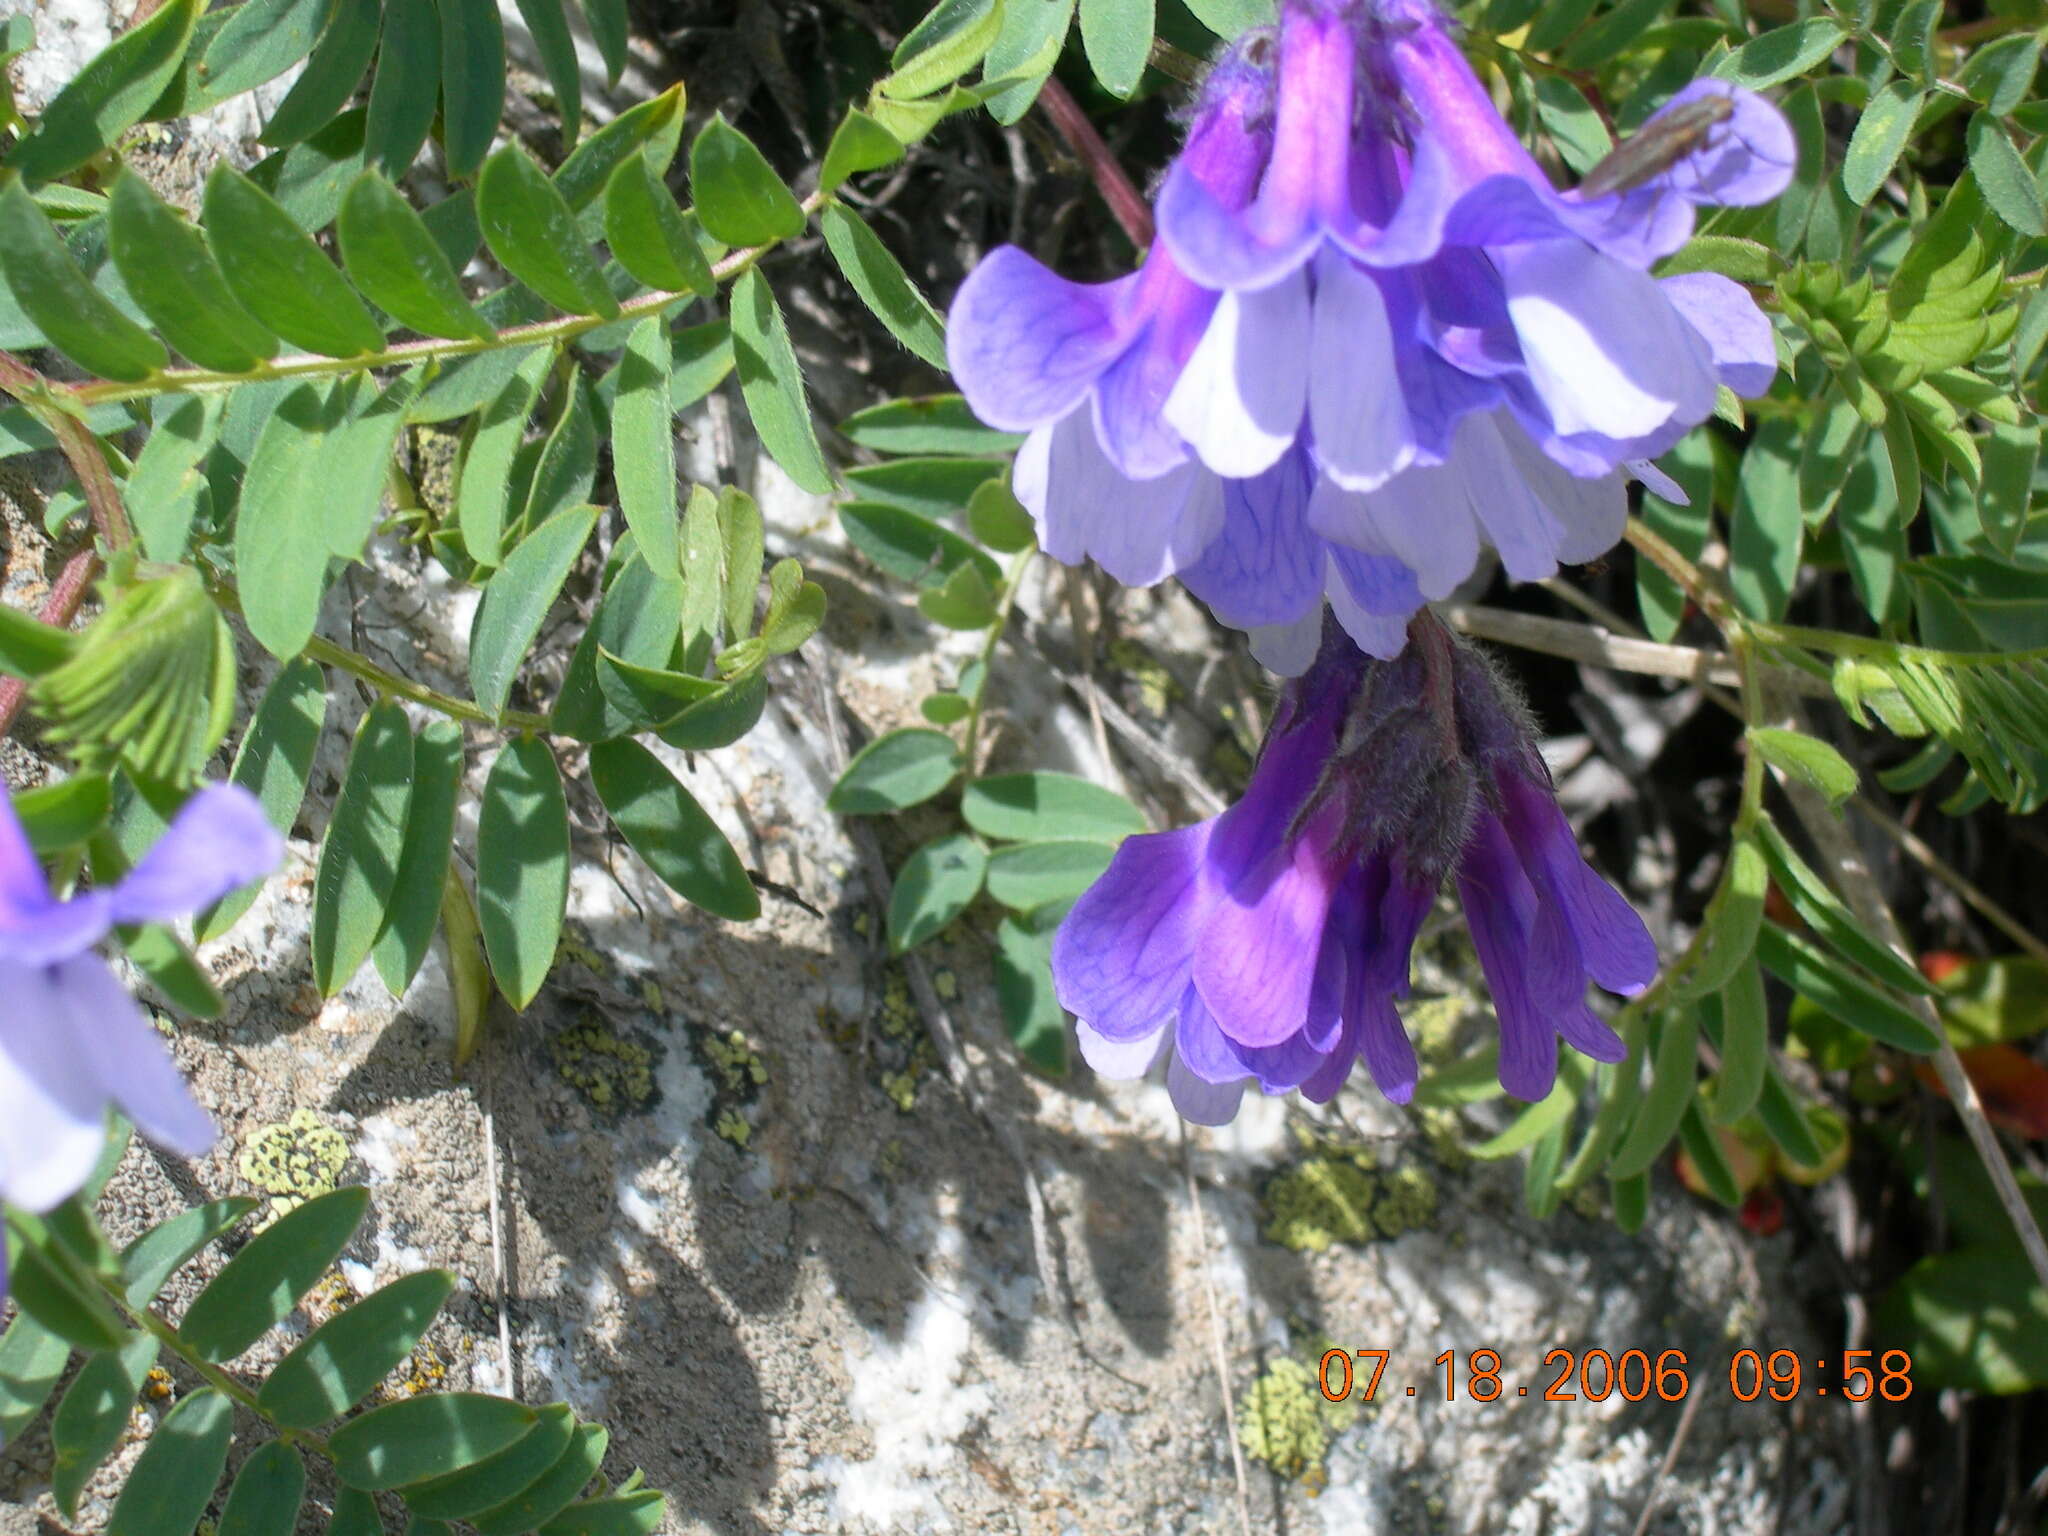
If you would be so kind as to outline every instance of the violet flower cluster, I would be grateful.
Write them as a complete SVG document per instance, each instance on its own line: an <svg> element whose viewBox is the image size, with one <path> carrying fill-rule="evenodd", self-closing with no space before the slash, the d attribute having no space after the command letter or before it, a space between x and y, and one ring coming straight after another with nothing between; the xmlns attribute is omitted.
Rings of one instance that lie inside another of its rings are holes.
<svg viewBox="0 0 2048 1536"><path fill-rule="evenodd" d="M1558 1038L1601 1062L1623 1059L1623 1042L1587 1005L1588 982L1627 996L1642 991L1657 972L1657 950L1639 915L1582 859L1519 701L1476 652L1426 614L1398 659L1369 660L1333 622L1307 672L1287 684L1246 795L1222 815L1187 828L1126 839L1103 876L1079 899L1054 936L1053 973L1060 1002L1076 1016L1081 1054L1106 1077L1138 1077L1165 1055L1167 1086L1182 1116L1202 1124L1231 1120L1246 1086L1328 1102L1361 1056L1387 1098L1406 1103L1417 1082L1418 1063L1394 1004L1409 993L1410 950L1445 878L1454 878L1500 1023L1499 1081L1510 1095L1539 1100L1555 1081Z"/></svg>
<svg viewBox="0 0 2048 1536"><path fill-rule="evenodd" d="M1677 492L1648 462L1712 413L1719 384L1749 396L1766 391L1777 367L1770 323L1741 287L1712 273L1653 279L1647 270L1690 238L1696 205L1765 202L1789 182L1796 149L1786 120L1762 98L1712 78L1685 87L1577 191L1557 192L1496 110L1433 0L1282 0L1277 31L1244 39L1212 70L1156 201L1158 238L1132 275L1099 285L1067 281L1015 246L995 250L964 282L949 316L949 363L971 407L989 425L1028 433L1013 478L1048 553L1071 564L1090 558L1129 586L1176 575L1278 671L1300 673L1317 649L1323 598L1366 652L1392 657L1421 603L1450 595L1489 542L1513 578L1534 581L1601 553L1621 536L1628 474Z"/></svg>
<svg viewBox="0 0 2048 1536"><path fill-rule="evenodd" d="M237 887L271 872L282 859L283 845L253 796L240 787L216 784L196 794L124 879L62 900L54 896L5 790L0 790L0 983L12 1001L0 1013L0 1199L37 1214L58 1205L84 1184L105 1142L108 1109L119 1108L146 1137L181 1155L199 1156L217 1139L214 1124L192 1097L157 1032L94 947L117 925L172 921L198 911ZM0 1297L5 1295L4 1247L0 1247Z"/></svg>

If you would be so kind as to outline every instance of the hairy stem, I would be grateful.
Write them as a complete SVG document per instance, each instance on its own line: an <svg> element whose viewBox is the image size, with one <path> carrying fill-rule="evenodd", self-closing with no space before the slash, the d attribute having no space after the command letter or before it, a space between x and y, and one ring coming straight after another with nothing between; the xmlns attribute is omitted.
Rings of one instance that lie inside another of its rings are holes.
<svg viewBox="0 0 2048 1536"><path fill-rule="evenodd" d="M1047 79L1037 103L1082 164L1114 217L1135 248L1142 252L1152 244L1154 230L1151 209L1085 113L1057 78Z"/></svg>
<svg viewBox="0 0 2048 1536"><path fill-rule="evenodd" d="M998 600L996 616L988 628L978 659L981 667L980 681L972 701L963 738L963 776L970 783L976 775L976 762L980 730L985 710L990 666L994 652L1006 629L1022 578L1037 550L1028 546L1014 557L1006 574Z"/></svg>

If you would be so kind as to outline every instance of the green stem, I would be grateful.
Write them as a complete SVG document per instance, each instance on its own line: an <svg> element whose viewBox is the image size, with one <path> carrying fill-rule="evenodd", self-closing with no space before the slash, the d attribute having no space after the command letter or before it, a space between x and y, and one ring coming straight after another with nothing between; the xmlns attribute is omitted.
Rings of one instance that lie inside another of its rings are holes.
<svg viewBox="0 0 2048 1536"><path fill-rule="evenodd" d="M700 296L687 291L655 291L620 302L618 316L586 315L563 316L500 330L491 338L425 338L346 358L300 354L264 362L242 373L202 369L165 369L141 382L100 381L52 389L66 401L79 406L149 398L161 394L226 388L257 381L315 377L418 364L514 347L569 340L618 320L643 318ZM781 241L731 251L711 267L713 278L721 282L746 272ZM815 191L801 203L807 218L829 202L829 194Z"/></svg>
<svg viewBox="0 0 2048 1536"><path fill-rule="evenodd" d="M304 654L349 673L387 696L405 699L457 720L527 732L544 732L551 724L547 716L511 709L496 718L475 703L455 697L407 679L380 666L358 652L316 635L308 641Z"/></svg>
<svg viewBox="0 0 2048 1536"><path fill-rule="evenodd" d="M134 1324L152 1335L212 1387L265 1423L282 1439L313 1451L331 1461L332 1457L325 1437L305 1430L286 1428L276 1423L261 1407L257 1395L218 1366L202 1358L192 1351L172 1325L149 1308L131 1306L123 1293L97 1276L103 1294Z"/></svg>
<svg viewBox="0 0 2048 1536"><path fill-rule="evenodd" d="M976 776L976 755L993 654L1006 628L1022 578L1038 551L1028 546L1013 557L999 596L995 618L989 626L978 658L981 671L980 681L972 701L963 740L963 781L970 784Z"/></svg>

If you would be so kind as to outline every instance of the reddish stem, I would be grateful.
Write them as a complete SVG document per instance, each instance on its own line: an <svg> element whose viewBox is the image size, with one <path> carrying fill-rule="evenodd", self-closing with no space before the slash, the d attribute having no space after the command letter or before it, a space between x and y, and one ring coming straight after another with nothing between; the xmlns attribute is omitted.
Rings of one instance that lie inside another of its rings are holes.
<svg viewBox="0 0 2048 1536"><path fill-rule="evenodd" d="M76 617L88 588L100 571L99 557L92 548L75 552L69 559L39 613L42 622L66 629ZM24 701L28 684L22 679L10 677L0 680L0 739L8 735Z"/></svg>
<svg viewBox="0 0 2048 1536"><path fill-rule="evenodd" d="M1074 98L1056 78L1048 78L1040 93L1037 104L1084 166L1110 211L1133 244L1141 252L1151 245L1154 229L1151 208Z"/></svg>

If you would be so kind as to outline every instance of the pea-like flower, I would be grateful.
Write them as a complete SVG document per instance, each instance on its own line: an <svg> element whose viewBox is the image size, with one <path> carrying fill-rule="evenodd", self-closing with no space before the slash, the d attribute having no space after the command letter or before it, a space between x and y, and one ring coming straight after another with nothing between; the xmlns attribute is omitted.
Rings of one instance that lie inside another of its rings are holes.
<svg viewBox="0 0 2048 1536"><path fill-rule="evenodd" d="M1558 803L1524 708L1479 654L1425 613L1397 660L1368 660L1332 622L1311 666L1287 685L1246 795L1219 817L1176 831L1131 837L1062 923L1052 949L1059 1000L1076 1016L1081 1054L1107 1077L1137 1077L1165 1054L1168 1086L1183 1116L1203 1124L1228 1122L1247 1086L1328 1101L1362 1055L1379 1089L1397 1103L1412 1096L1419 1067L1395 1006L1407 994L1411 947L1446 878L1455 880L1499 1020L1501 1086L1521 1099L1541 1099L1555 1081L1558 1037L1597 1060L1620 1060L1622 1041L1586 1004L1588 983L1631 996L1654 979L1658 955L1641 918L1587 865Z"/></svg>
<svg viewBox="0 0 2048 1536"><path fill-rule="evenodd" d="M1575 191L1555 190L1496 110L1433 0L1282 0L1277 29L1252 35L1227 54L1196 97L1185 149L1168 170L1156 202L1159 237L1136 274L1104 284L1071 284L1012 246L994 251L963 285L949 320L950 363L971 406L990 425L1027 432L1014 480L1049 553L1069 563L1092 558L1126 584L1145 586L1177 572L1202 597L1203 575L1239 574L1219 617L1259 633L1261 657L1299 669L1316 650L1320 610L1299 612L1296 586L1255 606L1291 611L1284 621L1241 618L1252 572L1309 572L1357 643L1380 656L1419 602L1448 596L1490 543L1513 578L1534 581L1604 551L1621 535L1630 475L1677 494L1649 461L1710 415L1720 385L1751 396L1767 389L1777 367L1770 324L1742 287L1709 273L1654 279L1647 269L1689 238L1696 205L1767 201L1790 180L1795 148L1785 119L1763 99L1715 79L1687 85ZM1238 546L1306 466L1309 512L1293 565ZM1360 582L1348 553L1407 567L1408 582Z"/></svg>
<svg viewBox="0 0 2048 1536"><path fill-rule="evenodd" d="M0 1198L36 1213L49 1209L76 1191L88 1176L104 1143L107 1111L118 1107L147 1138L183 1155L196 1156L211 1146L218 1132L186 1087L172 1059L142 1011L93 947L116 925L169 921L193 913L232 890L275 869L284 847L253 796L236 785L204 788L178 813L164 834L121 881L61 900L54 895L8 797L0 791L0 979L11 999L0 1015Z"/></svg>

